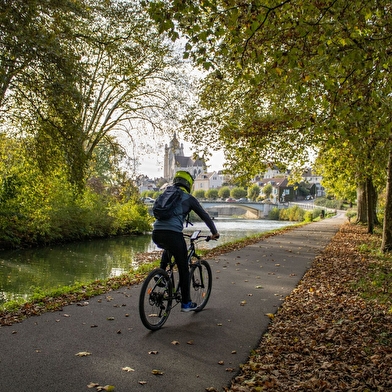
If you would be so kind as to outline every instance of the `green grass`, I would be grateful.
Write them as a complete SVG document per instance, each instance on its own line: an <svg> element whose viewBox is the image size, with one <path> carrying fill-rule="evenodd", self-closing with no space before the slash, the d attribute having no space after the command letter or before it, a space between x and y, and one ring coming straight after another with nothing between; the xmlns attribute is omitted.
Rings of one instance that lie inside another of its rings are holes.
<svg viewBox="0 0 392 392"><path fill-rule="evenodd" d="M358 251L369 259L368 267L364 276L356 283L356 287L360 290L361 295L364 299L376 301L380 303L388 305L390 309L389 311L392 312L392 253L383 253L381 250L381 233L376 233L371 236L367 242L358 246Z"/></svg>

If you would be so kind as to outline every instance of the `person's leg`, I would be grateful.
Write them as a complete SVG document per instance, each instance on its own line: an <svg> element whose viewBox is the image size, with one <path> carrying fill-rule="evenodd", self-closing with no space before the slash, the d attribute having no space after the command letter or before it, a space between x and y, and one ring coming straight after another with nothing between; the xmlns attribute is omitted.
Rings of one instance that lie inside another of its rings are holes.
<svg viewBox="0 0 392 392"><path fill-rule="evenodd" d="M169 251L168 250L164 250L162 254L160 265L160 269L161 268L165 270L166 270L167 267L171 258L171 255Z"/></svg>
<svg viewBox="0 0 392 392"><path fill-rule="evenodd" d="M187 263L187 249L186 242L181 234L181 239L179 238L177 239L170 250L174 257L175 258L179 274L182 302L183 304L187 304L190 300L189 279L189 269Z"/></svg>
<svg viewBox="0 0 392 392"><path fill-rule="evenodd" d="M157 244L157 246L169 252L175 259L179 273L180 284L182 299L182 303L186 304L190 301L189 280L189 269L187 263L187 246L182 233L162 230L160 231L158 230L153 232L152 240Z"/></svg>

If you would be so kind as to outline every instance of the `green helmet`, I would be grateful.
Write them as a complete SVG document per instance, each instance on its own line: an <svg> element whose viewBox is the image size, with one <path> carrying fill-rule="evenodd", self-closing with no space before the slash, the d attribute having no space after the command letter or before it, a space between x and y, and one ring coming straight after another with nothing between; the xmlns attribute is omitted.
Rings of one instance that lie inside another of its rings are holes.
<svg viewBox="0 0 392 392"><path fill-rule="evenodd" d="M174 184L182 186L186 189L189 194L190 192L194 182L194 180L192 176L189 172L179 170L181 171L177 171L174 177L173 182Z"/></svg>

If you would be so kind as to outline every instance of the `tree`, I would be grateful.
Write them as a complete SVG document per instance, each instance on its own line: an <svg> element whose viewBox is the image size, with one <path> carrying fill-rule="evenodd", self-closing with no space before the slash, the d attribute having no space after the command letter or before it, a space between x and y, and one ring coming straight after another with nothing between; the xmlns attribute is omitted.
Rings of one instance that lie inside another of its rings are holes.
<svg viewBox="0 0 392 392"><path fill-rule="evenodd" d="M197 189L199 190L195 190L193 193L194 196L199 199L204 199L205 197L205 193L207 192L203 189Z"/></svg>
<svg viewBox="0 0 392 392"><path fill-rule="evenodd" d="M390 3L385 0L374 2L355 0L348 3L342 0L331 0L320 2L293 1L244 3L240 0L209 2L181 2L173 1L153 2L150 9L161 28L175 38L179 30L188 37L185 55L191 57L210 72L204 83L201 99L207 114L203 120L194 117L189 119L189 130L198 125L197 138L206 140L214 128L218 130L221 143L225 146L230 166L242 176L249 177L260 169L260 156L274 162L289 162L300 165L307 161L307 148L335 146L336 134L340 142L354 143L361 138L370 146L375 143L387 145L391 144L390 97L392 84L388 74L392 63L389 43L391 20ZM370 159L358 149L353 149L359 162L365 162L360 176L366 182L368 217L373 217L373 188L372 169L368 170ZM350 130L359 130L350 138ZM370 233L373 219L368 219ZM380 160L385 162L385 153ZM386 222L388 228L392 222Z"/></svg>
<svg viewBox="0 0 392 392"><path fill-rule="evenodd" d="M266 199L269 200L273 191L273 188L271 184L266 184L261 190L263 194L264 194Z"/></svg>
<svg viewBox="0 0 392 392"><path fill-rule="evenodd" d="M392 227L388 224L392 219L392 148L389 146L389 159L387 175L388 175L387 182L387 196L385 208L385 214L383 226L383 230L382 251L384 252L388 252L392 251Z"/></svg>
<svg viewBox="0 0 392 392"><path fill-rule="evenodd" d="M256 201L257 199L260 195L260 187L256 184L254 184L248 188L248 192L247 197L251 200Z"/></svg>
<svg viewBox="0 0 392 392"><path fill-rule="evenodd" d="M234 199L238 199L246 196L247 194L247 190L241 187L234 187L230 192L230 196L234 198Z"/></svg>
<svg viewBox="0 0 392 392"><path fill-rule="evenodd" d="M230 188L228 186L224 186L219 189L218 194L221 199L225 199L229 197L230 195Z"/></svg>
<svg viewBox="0 0 392 392"><path fill-rule="evenodd" d="M212 200L216 200L218 197L218 189L213 188L208 190L207 190L205 194L206 198Z"/></svg>
<svg viewBox="0 0 392 392"><path fill-rule="evenodd" d="M60 4L56 1L46 0L47 8L39 2L21 2L17 0L10 7L7 3L5 17L0 19L5 32L1 37L0 46L5 54L0 60L0 69L2 96L7 98L8 108L6 119L7 125L36 137L35 154L42 167L49 170L60 161L65 162L71 182L83 187L87 168L97 146L103 143L112 146L113 153L119 150L120 134L133 138L136 133L157 132L175 124L180 115L181 105L187 100L178 98L178 91L185 89L178 59L173 54L171 44L158 36L155 26L137 2L90 0L65 1Z"/></svg>
<svg viewBox="0 0 392 392"><path fill-rule="evenodd" d="M76 72L75 65L75 60L69 43L75 39L74 30L78 23L88 15L86 5L83 0L78 1L34 0L27 1L21 0L15 0L11 1L1 0L0 29L2 33L0 37L0 108L4 109L15 91L27 83L31 85L33 80L45 73L52 74L56 70L68 75Z"/></svg>

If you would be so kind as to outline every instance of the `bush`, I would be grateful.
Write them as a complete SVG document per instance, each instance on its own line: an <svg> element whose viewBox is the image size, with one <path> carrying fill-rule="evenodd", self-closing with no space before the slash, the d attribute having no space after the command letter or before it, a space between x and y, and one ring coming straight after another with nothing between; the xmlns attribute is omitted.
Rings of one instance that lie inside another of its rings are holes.
<svg viewBox="0 0 392 392"><path fill-rule="evenodd" d="M280 211L278 207L275 207L271 209L268 214L268 219L273 220L279 220Z"/></svg>
<svg viewBox="0 0 392 392"><path fill-rule="evenodd" d="M306 211L304 215L304 221L307 222L312 222L314 218L313 216L313 212L311 211Z"/></svg>
<svg viewBox="0 0 392 392"><path fill-rule="evenodd" d="M320 206L333 209L337 209L339 210L343 209L344 204L343 200L341 200L329 199L324 197L322 198L318 198L313 202L318 206Z"/></svg>
<svg viewBox="0 0 392 392"><path fill-rule="evenodd" d="M216 200L218 197L218 190L216 189L210 189L208 190L207 190L205 195L207 199L212 200Z"/></svg>
<svg viewBox="0 0 392 392"><path fill-rule="evenodd" d="M203 189L199 189L193 192L193 196L198 199L204 199L205 197L205 190Z"/></svg>
<svg viewBox="0 0 392 392"><path fill-rule="evenodd" d="M279 217L280 220L296 221L300 222L304 220L305 212L304 210L297 206L294 206L287 209L284 209L280 210Z"/></svg>

